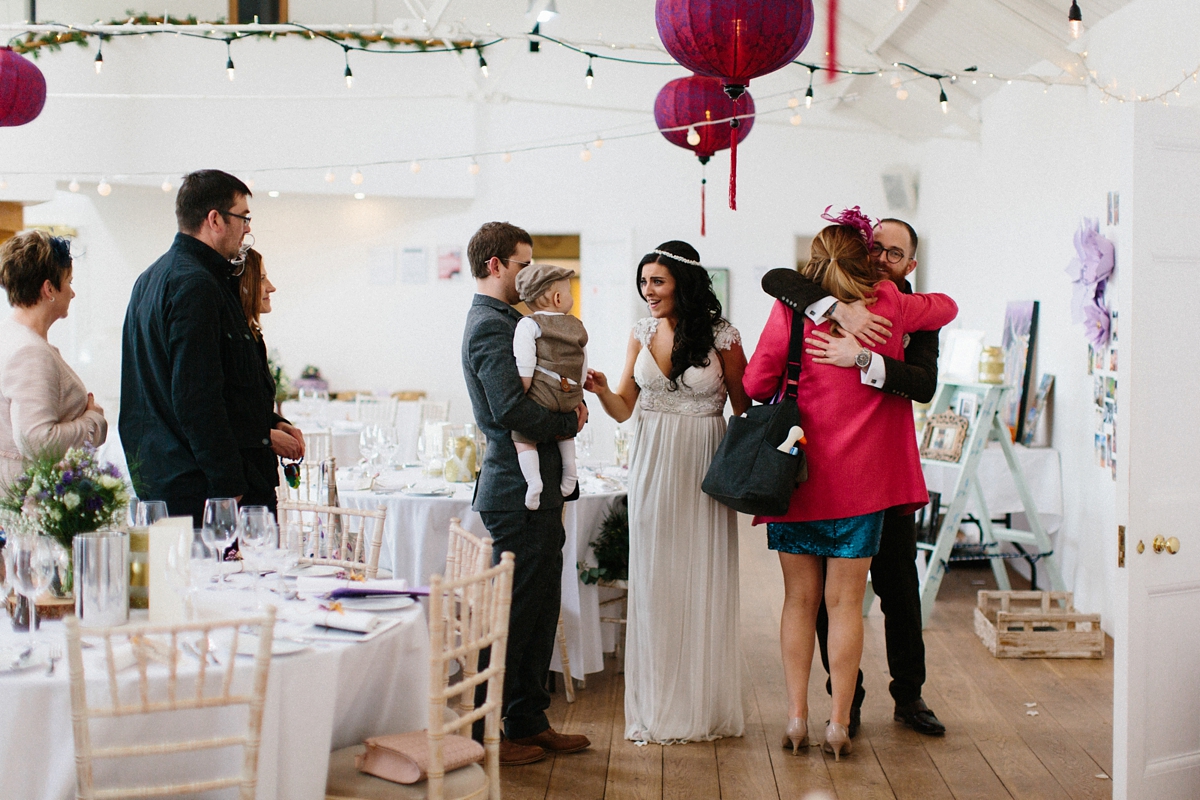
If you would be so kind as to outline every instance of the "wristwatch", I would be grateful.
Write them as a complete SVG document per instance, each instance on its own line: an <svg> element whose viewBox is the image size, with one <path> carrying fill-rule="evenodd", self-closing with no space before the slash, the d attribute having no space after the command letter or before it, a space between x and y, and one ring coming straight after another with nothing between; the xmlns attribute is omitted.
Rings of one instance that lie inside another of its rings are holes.
<svg viewBox="0 0 1200 800"><path fill-rule="evenodd" d="M855 356L855 364L858 368L866 370L870 366L872 358L872 352L865 347Z"/></svg>

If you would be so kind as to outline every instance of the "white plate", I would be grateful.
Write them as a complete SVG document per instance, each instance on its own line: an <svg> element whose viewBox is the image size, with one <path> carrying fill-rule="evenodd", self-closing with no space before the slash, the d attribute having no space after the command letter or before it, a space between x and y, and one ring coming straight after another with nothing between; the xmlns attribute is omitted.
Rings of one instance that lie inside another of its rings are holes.
<svg viewBox="0 0 1200 800"><path fill-rule="evenodd" d="M443 488L429 489L424 489L414 486L409 486L400 490L400 493L413 496L438 497L448 497L453 496L456 492L456 488L447 486Z"/></svg>
<svg viewBox="0 0 1200 800"><path fill-rule="evenodd" d="M49 664L46 648L41 645L35 646L31 654L14 667L14 661L21 652L25 649L26 645L10 647L0 651L0 674L16 674L28 671L39 667L44 668Z"/></svg>
<svg viewBox="0 0 1200 800"><path fill-rule="evenodd" d="M382 595L380 596L349 598L343 598L339 601L348 609L370 611L384 611L397 610L409 607L415 603L414 599L408 596L398 596Z"/></svg>
<svg viewBox="0 0 1200 800"><path fill-rule="evenodd" d="M309 645L304 643L276 638L272 642L271 652L273 656L288 655L308 649ZM240 634L238 640L238 655L249 656L253 657L257 655L259 644L259 637L254 635Z"/></svg>
<svg viewBox="0 0 1200 800"><path fill-rule="evenodd" d="M329 565L318 565L314 564L294 568L285 573L285 577L324 577L335 576L343 571L340 567Z"/></svg>

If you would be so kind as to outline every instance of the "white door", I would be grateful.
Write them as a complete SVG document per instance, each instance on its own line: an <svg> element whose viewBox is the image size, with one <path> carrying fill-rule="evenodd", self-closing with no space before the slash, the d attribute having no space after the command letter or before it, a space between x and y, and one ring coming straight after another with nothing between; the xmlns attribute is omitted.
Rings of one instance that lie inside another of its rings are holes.
<svg viewBox="0 0 1200 800"><path fill-rule="evenodd" d="M1118 521L1125 524L1125 568L1118 570L1114 704L1114 797L1132 800L1195 800L1200 797L1200 413L1200 201L1200 112L1140 104L1128 119L1127 139L1132 147L1132 169L1122 183L1119 260L1119 334L1121 362L1118 390ZM1156 551L1155 537L1178 540L1178 552Z"/></svg>

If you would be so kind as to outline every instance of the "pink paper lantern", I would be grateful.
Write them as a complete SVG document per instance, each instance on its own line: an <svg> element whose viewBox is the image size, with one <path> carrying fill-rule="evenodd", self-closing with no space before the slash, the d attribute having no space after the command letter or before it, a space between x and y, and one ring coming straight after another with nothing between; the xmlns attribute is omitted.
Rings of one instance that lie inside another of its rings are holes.
<svg viewBox="0 0 1200 800"><path fill-rule="evenodd" d="M35 119L42 111L46 98L46 85L44 75L31 61L18 54L9 47L0 48L0 127L11 127L23 125Z"/></svg>

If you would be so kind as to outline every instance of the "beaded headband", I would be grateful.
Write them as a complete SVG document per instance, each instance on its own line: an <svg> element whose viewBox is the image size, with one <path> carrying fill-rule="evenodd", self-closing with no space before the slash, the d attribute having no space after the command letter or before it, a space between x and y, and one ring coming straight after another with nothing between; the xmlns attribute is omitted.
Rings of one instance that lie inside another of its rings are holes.
<svg viewBox="0 0 1200 800"><path fill-rule="evenodd" d="M658 255L665 256L686 264L693 265L699 267L703 266L700 261L693 260L659 249L652 250L652 252Z"/></svg>

